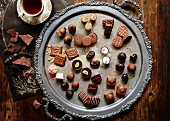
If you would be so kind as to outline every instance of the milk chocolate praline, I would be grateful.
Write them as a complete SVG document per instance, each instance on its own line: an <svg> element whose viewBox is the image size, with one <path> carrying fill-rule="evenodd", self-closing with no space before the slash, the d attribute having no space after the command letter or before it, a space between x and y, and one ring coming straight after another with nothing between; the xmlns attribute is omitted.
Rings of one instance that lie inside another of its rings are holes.
<svg viewBox="0 0 170 121"><path fill-rule="evenodd" d="M81 72L80 71L82 68L82 62L79 60L74 60L72 64L72 68L77 72Z"/></svg>

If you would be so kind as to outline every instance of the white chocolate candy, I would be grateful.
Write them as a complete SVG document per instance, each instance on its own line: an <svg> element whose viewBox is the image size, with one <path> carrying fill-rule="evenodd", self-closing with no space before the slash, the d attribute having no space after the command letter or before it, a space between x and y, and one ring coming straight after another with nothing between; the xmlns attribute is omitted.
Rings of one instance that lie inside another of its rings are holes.
<svg viewBox="0 0 170 121"><path fill-rule="evenodd" d="M109 49L108 48L104 46L104 47L101 48L101 52L103 55L107 55L109 51Z"/></svg>
<svg viewBox="0 0 170 121"><path fill-rule="evenodd" d="M106 56L103 58L103 64L107 64L106 65L110 64L110 60L111 62L110 57Z"/></svg>
<svg viewBox="0 0 170 121"><path fill-rule="evenodd" d="M64 79L63 74L64 73L57 73L56 76L56 80L63 80Z"/></svg>

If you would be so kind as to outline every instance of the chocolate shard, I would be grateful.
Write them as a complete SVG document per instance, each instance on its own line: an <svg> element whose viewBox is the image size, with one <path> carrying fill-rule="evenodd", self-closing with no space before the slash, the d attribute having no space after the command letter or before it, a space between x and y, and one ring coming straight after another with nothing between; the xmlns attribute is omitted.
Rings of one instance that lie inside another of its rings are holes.
<svg viewBox="0 0 170 121"><path fill-rule="evenodd" d="M4 51L3 53L6 54L12 54L16 53L20 50L20 46L18 46L12 43L9 43L7 47Z"/></svg>
<svg viewBox="0 0 170 121"><path fill-rule="evenodd" d="M17 42L18 41L18 37L19 33L17 31L15 37L11 37L10 42Z"/></svg>
<svg viewBox="0 0 170 121"><path fill-rule="evenodd" d="M24 57L25 56L21 57L18 59L12 62L13 64L22 66L26 67L30 67L31 66L31 62L30 58Z"/></svg>
<svg viewBox="0 0 170 121"><path fill-rule="evenodd" d="M16 31L14 29L11 29L7 30L7 33L13 38L17 37L16 36Z"/></svg>
<svg viewBox="0 0 170 121"><path fill-rule="evenodd" d="M30 44L34 38L30 35L28 34L26 35L20 35L18 36L22 39L20 40L24 40L23 41L26 45L30 45Z"/></svg>
<svg viewBox="0 0 170 121"><path fill-rule="evenodd" d="M18 75L22 74L22 70L18 67L16 65L12 65L11 68L12 75Z"/></svg>
<svg viewBox="0 0 170 121"><path fill-rule="evenodd" d="M16 52L15 54L8 56L5 61L5 64L9 64L10 62L15 60L16 58L17 60L18 54Z"/></svg>
<svg viewBox="0 0 170 121"><path fill-rule="evenodd" d="M26 71L23 73L24 78L27 80L31 73L31 70L30 69Z"/></svg>
<svg viewBox="0 0 170 121"><path fill-rule="evenodd" d="M23 46L25 47L22 47L21 51L19 53L20 55L28 57L32 57L32 53L28 50L27 46Z"/></svg>

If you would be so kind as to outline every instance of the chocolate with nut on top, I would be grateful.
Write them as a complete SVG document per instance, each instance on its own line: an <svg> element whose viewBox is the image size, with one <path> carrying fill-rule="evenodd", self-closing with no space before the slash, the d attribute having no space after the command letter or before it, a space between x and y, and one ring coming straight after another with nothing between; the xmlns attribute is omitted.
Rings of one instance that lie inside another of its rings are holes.
<svg viewBox="0 0 170 121"><path fill-rule="evenodd" d="M86 80L89 80L91 76L92 72L90 69L91 68L83 68L82 72L80 73L82 73L82 77Z"/></svg>
<svg viewBox="0 0 170 121"><path fill-rule="evenodd" d="M79 60L74 60L72 63L72 67L76 72L80 72L80 71L82 68L82 62Z"/></svg>

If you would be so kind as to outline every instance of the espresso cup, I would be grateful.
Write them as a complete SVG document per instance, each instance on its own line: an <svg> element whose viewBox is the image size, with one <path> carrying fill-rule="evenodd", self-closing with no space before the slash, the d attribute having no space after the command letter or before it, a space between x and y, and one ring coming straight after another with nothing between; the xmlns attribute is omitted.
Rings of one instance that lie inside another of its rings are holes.
<svg viewBox="0 0 170 121"><path fill-rule="evenodd" d="M21 0L20 5L21 3L20 7L21 6L22 13L28 16L32 16L32 17L40 15L43 11L44 7L42 0Z"/></svg>

